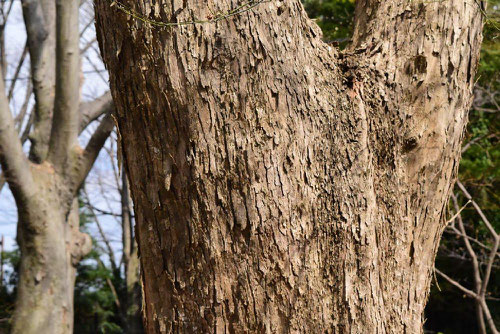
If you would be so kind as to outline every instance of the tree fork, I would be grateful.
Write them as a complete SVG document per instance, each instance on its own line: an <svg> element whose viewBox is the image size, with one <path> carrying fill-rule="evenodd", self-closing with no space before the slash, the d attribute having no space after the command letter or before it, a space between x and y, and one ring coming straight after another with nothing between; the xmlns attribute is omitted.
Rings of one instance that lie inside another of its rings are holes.
<svg viewBox="0 0 500 334"><path fill-rule="evenodd" d="M358 1L353 44L343 53L322 42L320 29L308 19L299 0L272 1L215 23L183 25L160 29L120 11L105 0L96 0L97 37L108 69L136 213L144 295L144 316L147 333L251 332L274 333L318 332L339 333L421 333L422 316L428 293L435 254L444 225L443 213L456 173L480 46L482 23L480 3L457 1ZM122 5L151 20L165 22L187 22L207 19L214 13L226 13L242 4L238 1L154 1L121 1Z"/></svg>

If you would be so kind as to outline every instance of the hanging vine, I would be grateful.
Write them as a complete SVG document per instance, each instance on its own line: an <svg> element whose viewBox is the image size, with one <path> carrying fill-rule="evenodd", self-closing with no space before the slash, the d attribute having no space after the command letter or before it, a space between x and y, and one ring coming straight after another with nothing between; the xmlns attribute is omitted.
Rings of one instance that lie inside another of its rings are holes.
<svg viewBox="0 0 500 334"><path fill-rule="evenodd" d="M125 5L119 0L113 0L111 3L111 7L115 7L121 11L142 22L151 26L165 28L180 26L200 24L215 23L251 10L261 4L266 2L270 2L272 0L253 0L245 2L238 6L226 12L221 12L213 13L205 19L195 19L190 21L174 22L166 22L154 20L147 17Z"/></svg>

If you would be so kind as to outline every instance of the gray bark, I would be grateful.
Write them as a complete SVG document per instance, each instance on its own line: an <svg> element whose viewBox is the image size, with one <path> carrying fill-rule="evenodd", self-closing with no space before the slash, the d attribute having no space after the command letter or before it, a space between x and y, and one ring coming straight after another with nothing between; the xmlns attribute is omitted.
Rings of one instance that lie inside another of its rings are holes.
<svg viewBox="0 0 500 334"><path fill-rule="evenodd" d="M252 10L212 23L158 28L121 11L123 5L140 17L163 22L204 20L216 13L226 13L242 4L238 1L119 1L120 6L111 6L107 0L96 0L98 39L108 71L135 207L144 292L144 320L147 333L300 333L421 333L422 315L427 298L435 254L444 225L443 212L455 177L480 48L482 23L480 3L457 1L357 1L355 29L352 46L344 53L322 42L320 29L308 19L299 0L263 2Z"/></svg>
<svg viewBox="0 0 500 334"><path fill-rule="evenodd" d="M57 176L41 172L36 179L43 187L27 208L19 211L18 243L21 251L20 278L18 285L18 295L16 301L16 310L13 322L12 333L72 333L73 325L73 294L75 278L75 268L81 258L91 250L91 238L86 234L79 232L79 215L77 199L75 199L68 217L66 217L65 203L53 203L55 197L52 192L57 192Z"/></svg>
<svg viewBox="0 0 500 334"><path fill-rule="evenodd" d="M9 106L9 98L5 91L4 82L0 79L0 162L2 169L1 179L5 178L15 198L19 216L17 241L21 251L21 261L17 297L12 326L12 334L36 334L43 333L68 334L73 332L73 294L76 264L90 249L90 238L79 231L79 217L76 196L79 189L113 127L114 123L109 114L104 117L85 148L78 147L77 134L90 122L109 109L109 96L98 103L81 106L84 114L90 116L79 120L79 88L78 8L79 2L62 0L44 0L40 1L24 0L23 13L28 39L28 49L30 54L33 90L36 102L26 128L20 136ZM29 134L31 142L29 159L25 156L22 146ZM26 112L22 111L18 122L22 123ZM56 49L56 57L52 56Z"/></svg>

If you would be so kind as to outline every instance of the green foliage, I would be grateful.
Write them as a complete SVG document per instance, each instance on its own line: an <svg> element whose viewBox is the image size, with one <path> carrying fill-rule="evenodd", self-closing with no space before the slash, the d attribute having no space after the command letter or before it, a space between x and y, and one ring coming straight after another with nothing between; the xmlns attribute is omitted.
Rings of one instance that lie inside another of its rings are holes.
<svg viewBox="0 0 500 334"><path fill-rule="evenodd" d="M121 333L122 331L117 315L119 312L115 304L115 298L106 280L113 280L113 275L110 269L100 264L100 253L94 249L77 267L77 276L75 288L75 333L81 334L86 333Z"/></svg>
<svg viewBox="0 0 500 334"><path fill-rule="evenodd" d="M305 8L310 18L314 19L321 28L323 32L323 37L327 42L332 41L337 41L343 46L347 44L347 41L351 35L353 29L352 20L354 13L354 0L305 0L304 3Z"/></svg>
<svg viewBox="0 0 500 334"><path fill-rule="evenodd" d="M125 324L120 316L123 312L116 306L115 297L110 286L110 282L116 290L119 297L122 301L126 293L125 284L120 272L113 272L101 259L104 255L97 242L93 239L93 250L77 265L77 270L74 294L74 334L114 334L123 333ZM17 248L12 251L3 253L4 265L4 280L0 286L0 333L8 333L10 328L10 320L13 314L18 278L18 268L20 261L20 252ZM80 202L80 229L88 233L88 226L93 222L93 217Z"/></svg>
<svg viewBox="0 0 500 334"><path fill-rule="evenodd" d="M3 282L0 282L0 333L9 332L10 326L10 320L13 315L16 292L16 288L18 280L18 269L20 262L20 252L16 247L16 249L2 253L4 273Z"/></svg>
<svg viewBox="0 0 500 334"><path fill-rule="evenodd" d="M120 317L120 311L115 303L115 297L108 282L110 282L116 288L124 285L123 281L119 273L115 273L100 260L104 253L97 246L96 240L93 240L93 250L77 265L77 272L74 297L75 312L74 331L75 334L92 334L97 333L108 334L123 333L122 325ZM82 203L80 203L80 229L88 233L88 226L92 221L92 215L84 208Z"/></svg>

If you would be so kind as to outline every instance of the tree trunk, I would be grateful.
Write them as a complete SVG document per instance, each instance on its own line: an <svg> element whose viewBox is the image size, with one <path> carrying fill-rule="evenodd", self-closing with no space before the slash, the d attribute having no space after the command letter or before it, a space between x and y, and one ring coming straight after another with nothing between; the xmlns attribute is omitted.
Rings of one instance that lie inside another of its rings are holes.
<svg viewBox="0 0 500 334"><path fill-rule="evenodd" d="M320 29L308 19L299 1L250 1L251 10L242 10L240 1L119 0L112 6L108 0L96 0L98 40L108 69L135 207L143 283L145 327L148 333L417 333L422 331L422 315L427 298L436 249L445 224L444 211L456 172L481 40L482 19L478 3L458 1L358 1L353 45L343 53L322 42ZM185 22L212 19L218 22L161 27L153 22Z"/></svg>
<svg viewBox="0 0 500 334"><path fill-rule="evenodd" d="M137 245L132 234L133 228L131 213L129 186L128 179L124 167L122 173L122 186L121 193L122 215L122 231L123 253L125 272L126 290L127 290L125 306L126 320L127 318L126 329L126 334L138 334L143 333L143 329L141 321L141 293L140 278L139 261L137 249Z"/></svg>
<svg viewBox="0 0 500 334"><path fill-rule="evenodd" d="M65 192L65 184L51 171L47 164L39 167L35 174L38 192L19 207L18 235L17 240L22 254L19 275L18 292L12 330L12 334L40 333L67 334L73 332L73 297L76 269L79 260L91 250L91 240L89 236L79 231L79 212L78 201L64 196Z"/></svg>
<svg viewBox="0 0 500 334"><path fill-rule="evenodd" d="M4 81L0 79L0 163L3 174L16 201L19 216L18 241L21 252L20 278L13 324L13 333L31 334L48 333L71 333L73 320L73 287L75 276L75 266L79 259L90 250L90 238L79 232L78 206L75 199L79 189L85 179L114 125L114 121L109 113L112 105L107 94L93 101L80 103L80 60L79 1L61 0L22 0L22 7L30 59L31 81L35 103L24 132L19 139L19 123L14 119L10 104L11 94L6 94ZM103 114L108 114L101 119L98 127L92 134L85 148L79 147L78 136L89 124ZM31 142L28 160L22 147L29 135ZM26 101L18 116L22 115L28 106ZM4 72L0 61L0 73ZM24 125L22 116L18 122ZM30 89L27 89L28 102Z"/></svg>

